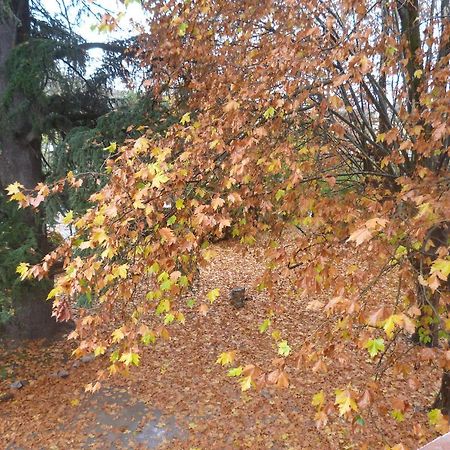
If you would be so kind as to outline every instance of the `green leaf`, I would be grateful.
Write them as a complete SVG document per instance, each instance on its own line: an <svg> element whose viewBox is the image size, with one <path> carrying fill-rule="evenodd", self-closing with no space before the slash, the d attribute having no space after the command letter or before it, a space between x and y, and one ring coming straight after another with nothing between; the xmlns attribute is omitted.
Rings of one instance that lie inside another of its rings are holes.
<svg viewBox="0 0 450 450"><path fill-rule="evenodd" d="M276 192L275 199L278 201L285 196L286 192L284 191L286 190L280 189Z"/></svg>
<svg viewBox="0 0 450 450"><path fill-rule="evenodd" d="M156 341L156 335L151 331L149 331L142 336L141 340L145 345L154 344Z"/></svg>
<svg viewBox="0 0 450 450"><path fill-rule="evenodd" d="M193 308L195 305L196 304L196 300L193 298L189 298L191 299L188 299L186 303L189 308Z"/></svg>
<svg viewBox="0 0 450 450"><path fill-rule="evenodd" d="M178 283L179 285L183 287L187 287L189 285L189 281L187 277L188 276L183 275L179 278Z"/></svg>
<svg viewBox="0 0 450 450"><path fill-rule="evenodd" d="M174 282L170 279L168 279L164 281L160 284L160 288L162 291L166 291L168 290L172 287L173 283Z"/></svg>
<svg viewBox="0 0 450 450"><path fill-rule="evenodd" d="M390 56L392 56L399 51L398 50L397 48L392 46L388 46L386 50L386 53Z"/></svg>
<svg viewBox="0 0 450 450"><path fill-rule="evenodd" d="M275 114L276 111L275 110L271 105L264 113L263 115L265 119L267 119L272 118Z"/></svg>
<svg viewBox="0 0 450 450"><path fill-rule="evenodd" d="M156 309L156 314L159 315L163 314L163 313L171 311L170 310L170 300L168 299L162 299L159 303Z"/></svg>
<svg viewBox="0 0 450 450"><path fill-rule="evenodd" d="M397 409L395 409L390 412L391 417L398 422L401 422L405 420L403 412Z"/></svg>
<svg viewBox="0 0 450 450"><path fill-rule="evenodd" d="M377 356L379 352L383 352L385 350L384 339L380 338L376 338L378 339L369 339L364 345L365 347L368 351L371 358L373 358Z"/></svg>
<svg viewBox="0 0 450 450"><path fill-rule="evenodd" d="M365 425L365 421L361 416L357 416L355 421L358 425L363 426Z"/></svg>
<svg viewBox="0 0 450 450"><path fill-rule="evenodd" d="M179 210L183 209L184 207L184 200L182 198L178 198L175 203L176 209Z"/></svg>
<svg viewBox="0 0 450 450"><path fill-rule="evenodd" d="M167 325L171 324L175 319L175 316L171 313L167 313L164 319L164 324Z"/></svg>
<svg viewBox="0 0 450 450"><path fill-rule="evenodd" d="M271 323L270 319L265 319L259 326L259 331L260 333L264 333L270 327Z"/></svg>
<svg viewBox="0 0 450 450"><path fill-rule="evenodd" d="M117 143L115 142L111 142L109 146L105 148L104 149L104 150L112 153L116 151L117 147Z"/></svg>
<svg viewBox="0 0 450 450"><path fill-rule="evenodd" d="M291 348L288 344L286 340L284 340L278 343L278 354L282 356L286 357L290 354L291 350Z"/></svg>
<svg viewBox="0 0 450 450"><path fill-rule="evenodd" d="M167 221L167 225L169 226L173 225L176 221L177 219L175 215L172 215Z"/></svg>
<svg viewBox="0 0 450 450"><path fill-rule="evenodd" d="M241 366L234 368L230 368L227 373L227 376L232 377L236 377L241 375L243 370L242 366Z"/></svg>
<svg viewBox="0 0 450 450"><path fill-rule="evenodd" d="M180 24L178 28L178 35L181 37L185 36L187 28L188 28L188 24L185 22L184 22Z"/></svg>
<svg viewBox="0 0 450 450"><path fill-rule="evenodd" d="M430 425L436 425L443 419L443 415L440 409L434 409L430 411L427 414Z"/></svg>

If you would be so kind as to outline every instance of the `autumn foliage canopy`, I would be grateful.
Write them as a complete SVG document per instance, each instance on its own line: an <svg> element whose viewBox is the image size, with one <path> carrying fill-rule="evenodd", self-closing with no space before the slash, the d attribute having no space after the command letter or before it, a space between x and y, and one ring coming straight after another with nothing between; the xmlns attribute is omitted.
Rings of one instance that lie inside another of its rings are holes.
<svg viewBox="0 0 450 450"><path fill-rule="evenodd" d="M358 342L358 350L374 360L375 375L385 371L385 357L391 366L411 367L425 356L445 372L450 369L448 295L450 264L448 249L449 175L449 23L447 2L389 1L202 1L148 1L148 22L140 37L139 54L143 65L153 68L145 88L179 114L179 121L162 133L155 133L148 124L135 124L143 131L140 139L111 144L104 174L71 174L54 185L39 185L30 193L17 184L9 186L9 195L23 207L37 207L54 193L80 186L86 176L108 181L90 200L92 205L81 218L69 212L63 220L74 227L76 234L34 266L20 265L18 270L22 278L47 276L58 261L65 267L49 296L59 321L72 318L71 300L85 294L93 306L78 313L71 338L78 340L77 356L92 352L110 360L98 380L139 364L143 347L161 339L169 341L172 324L186 322L179 305L186 303L198 269L214 257L211 244L222 238L238 240L245 248L256 243L266 246L267 271L254 285L268 293L267 321L254 325L275 342L276 368L251 366L235 371L243 390L270 385L289 386L285 365L318 365L326 357L329 365L344 346ZM292 305L319 291L328 294L327 321L301 348L291 348L280 330L271 334L270 323L277 310L277 279L286 273L292 281ZM353 421L358 410L377 400L376 382L368 380L368 391L357 392L348 386L330 386L334 401L329 405L321 392L313 400L318 425L325 424L331 409ZM368 300L380 279L394 275L399 285L395 301L375 308ZM216 288L195 304L199 314L214 314L214 303L227 294ZM406 358L395 352L394 341L417 338ZM343 248L355 257L351 266L340 267ZM219 364L233 363L233 350L218 355ZM443 427L443 415L434 411L433 422Z"/></svg>

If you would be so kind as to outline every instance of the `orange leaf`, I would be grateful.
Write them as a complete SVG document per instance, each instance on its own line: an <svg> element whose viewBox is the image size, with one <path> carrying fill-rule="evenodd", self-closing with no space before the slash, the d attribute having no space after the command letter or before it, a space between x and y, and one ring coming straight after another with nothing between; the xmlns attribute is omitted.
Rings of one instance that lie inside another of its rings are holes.
<svg viewBox="0 0 450 450"><path fill-rule="evenodd" d="M176 240L176 238L173 232L170 228L164 227L159 229L159 233L164 240L168 243L170 244L175 242Z"/></svg>

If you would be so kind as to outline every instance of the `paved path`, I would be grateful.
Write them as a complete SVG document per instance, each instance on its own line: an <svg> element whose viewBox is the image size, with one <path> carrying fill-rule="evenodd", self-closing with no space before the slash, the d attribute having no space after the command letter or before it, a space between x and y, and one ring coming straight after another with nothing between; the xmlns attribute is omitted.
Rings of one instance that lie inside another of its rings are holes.
<svg viewBox="0 0 450 450"><path fill-rule="evenodd" d="M83 429L87 437L85 449L95 448L110 449L132 448L155 449L162 444L169 442L175 438L181 439L186 435L186 431L182 429L173 416L165 416L161 410L149 408L144 402L134 400L125 390L114 389L100 391L92 397L84 400L80 405L80 417L85 414L89 414L89 419Z"/></svg>
<svg viewBox="0 0 450 450"><path fill-rule="evenodd" d="M429 443L420 449L421 450L450 450L450 433L446 433L448 434L443 435Z"/></svg>

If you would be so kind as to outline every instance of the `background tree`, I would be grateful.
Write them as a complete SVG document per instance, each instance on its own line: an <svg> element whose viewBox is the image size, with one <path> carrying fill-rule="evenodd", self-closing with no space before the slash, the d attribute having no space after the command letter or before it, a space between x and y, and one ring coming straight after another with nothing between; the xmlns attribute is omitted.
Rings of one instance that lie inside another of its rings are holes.
<svg viewBox="0 0 450 450"><path fill-rule="evenodd" d="M75 31L81 19L91 17L98 21L108 10L88 2L59 2L60 13L48 12L43 3L24 0L1 0L0 5L0 125L0 187L2 191L9 185L17 182L28 188L65 175L68 171L93 173L99 170L105 158L104 148L112 141L123 140L126 136L127 124L138 123L152 111L152 100L129 96L125 97L120 91L127 82L140 83L146 71L137 74L137 68L132 59L132 41L88 42ZM52 335L56 328L56 322L51 316L51 304L44 301L51 285L49 281L19 285L14 267L19 261L36 262L54 246L49 237L49 226L55 223L59 213L69 209L82 210L91 191L101 185L101 179L89 177L75 197L63 192L36 215L27 211L19 212L1 196L0 264L2 271L0 282L0 309L3 322L14 316L9 326L17 336L36 337ZM92 67L89 50L102 49L104 59ZM100 24L100 28L109 29L115 21L111 19Z"/></svg>

